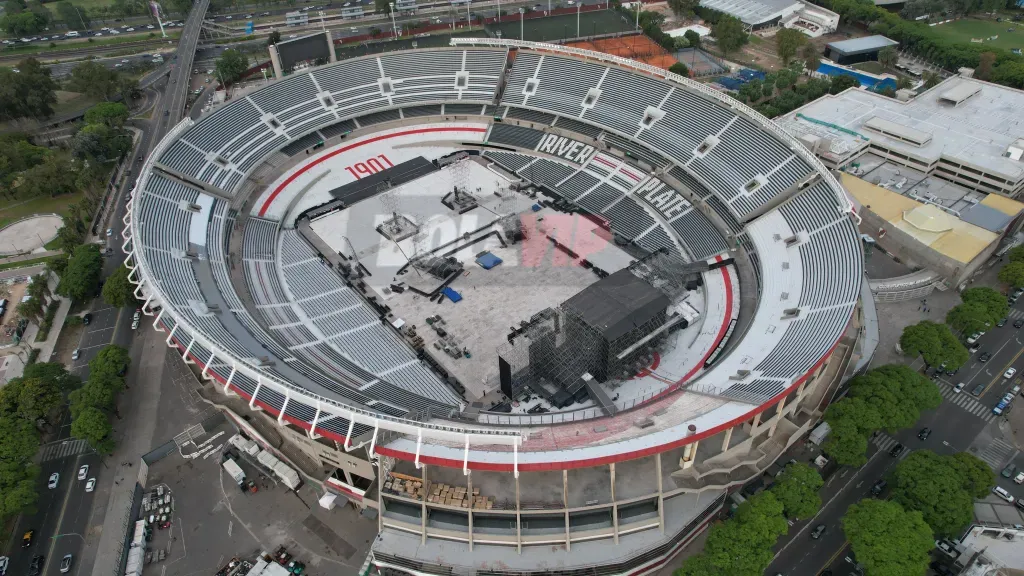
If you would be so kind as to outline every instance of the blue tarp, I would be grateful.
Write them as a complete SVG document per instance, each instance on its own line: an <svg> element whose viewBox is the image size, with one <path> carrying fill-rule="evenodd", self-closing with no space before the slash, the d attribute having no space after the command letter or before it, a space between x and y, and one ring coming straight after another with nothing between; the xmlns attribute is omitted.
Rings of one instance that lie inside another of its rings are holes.
<svg viewBox="0 0 1024 576"><path fill-rule="evenodd" d="M502 259L490 252L485 252L476 259L477 264L486 270L489 270L503 262Z"/></svg>
<svg viewBox="0 0 1024 576"><path fill-rule="evenodd" d="M742 81L734 78L726 77L721 77L716 82L723 86L729 90L738 90L745 83Z"/></svg>
<svg viewBox="0 0 1024 576"><path fill-rule="evenodd" d="M458 302L462 300L462 296L452 288L445 286L447 287L442 288L441 293L448 297L453 303Z"/></svg>
<svg viewBox="0 0 1024 576"><path fill-rule="evenodd" d="M740 79L746 82L754 80L764 80L765 76L765 72L749 69L742 69L736 74Z"/></svg>

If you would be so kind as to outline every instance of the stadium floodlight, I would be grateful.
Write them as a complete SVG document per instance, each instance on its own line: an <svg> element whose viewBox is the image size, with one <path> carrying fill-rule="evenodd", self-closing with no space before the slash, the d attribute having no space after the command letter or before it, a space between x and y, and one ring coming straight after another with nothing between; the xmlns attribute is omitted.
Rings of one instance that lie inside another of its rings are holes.
<svg viewBox="0 0 1024 576"><path fill-rule="evenodd" d="M397 27L395 19L394 10L394 6L395 6L394 2L389 2L389 6L393 25L393 37L397 39L398 37Z"/></svg>

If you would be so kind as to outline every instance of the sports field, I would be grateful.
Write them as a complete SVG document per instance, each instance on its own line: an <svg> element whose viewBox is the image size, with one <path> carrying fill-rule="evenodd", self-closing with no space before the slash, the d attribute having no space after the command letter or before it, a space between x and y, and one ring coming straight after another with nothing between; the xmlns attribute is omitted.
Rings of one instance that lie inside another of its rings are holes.
<svg viewBox="0 0 1024 576"><path fill-rule="evenodd" d="M570 14L525 20L523 27L523 39L529 41L547 41L590 36L634 30L633 23L627 21L620 13L610 10L600 10L579 13L579 34L577 34L577 14ZM519 20L503 20L500 25L489 25L488 27L492 32L500 30L502 38L513 39L520 39L520 24Z"/></svg>
<svg viewBox="0 0 1024 576"><path fill-rule="evenodd" d="M971 43L972 39L983 38L981 45L1005 49L1024 48L1024 23L1016 22L996 22L992 20L963 19L952 22L934 26L933 31L953 41L965 43ZM988 40L994 36L999 36L996 40ZM1010 28L1016 29L1011 33Z"/></svg>

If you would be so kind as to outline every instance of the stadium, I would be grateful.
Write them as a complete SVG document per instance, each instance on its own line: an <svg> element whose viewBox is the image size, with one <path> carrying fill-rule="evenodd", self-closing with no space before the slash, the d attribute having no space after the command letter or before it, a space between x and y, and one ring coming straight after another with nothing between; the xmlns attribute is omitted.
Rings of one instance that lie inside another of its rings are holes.
<svg viewBox="0 0 1024 576"><path fill-rule="evenodd" d="M227 395L242 397L256 417L302 433L319 447L371 465L318 479L325 488L376 511L379 532L370 559L381 574L652 574L661 568L724 507L731 490L756 478L817 421L856 354L864 256L852 204L834 177L811 153L767 119L721 93L653 66L587 50L511 40L457 38L450 47L390 52L304 69L173 128L153 150L132 194L123 237L136 293L170 345Z"/></svg>

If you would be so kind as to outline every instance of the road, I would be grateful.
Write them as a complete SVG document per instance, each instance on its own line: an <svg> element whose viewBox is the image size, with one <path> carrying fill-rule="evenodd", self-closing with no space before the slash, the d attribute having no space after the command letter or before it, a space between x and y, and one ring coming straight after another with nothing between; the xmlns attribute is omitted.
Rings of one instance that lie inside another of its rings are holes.
<svg viewBox="0 0 1024 576"><path fill-rule="evenodd" d="M856 573L852 564L845 560L849 550L841 528L841 518L849 506L870 495L870 488L878 480L884 478L911 450L928 449L940 454L972 451L998 472L1011 460L1024 471L1024 456L999 438L997 418L991 409L1012 385L1021 383L1019 376L1010 381L1001 377L1008 367L1016 367L1018 374L1024 371L1024 328L1017 330L1013 325L1014 319L1024 319L1024 299L1011 308L1007 325L996 327L980 338L979 352L974 353L967 365L951 376L944 374L934 379L944 399L939 408L924 413L915 428L901 431L892 437L881 433L871 440L869 462L857 469L841 469L828 479L823 492L823 507L815 518L794 524L777 546L778 554L766 574L820 574L828 568L836 576ZM1024 487L997 475L998 484L1019 498L1024 496ZM826 524L826 534L814 542L809 536L811 529L819 524ZM888 452L898 442L906 447L898 457L891 457ZM916 435L924 427L932 428L932 434L923 442ZM993 356L986 364L977 360L981 352L988 352ZM965 382L963 393L955 393L952 386L958 382ZM979 384L985 387L978 397L969 394ZM1004 506L1002 518L1014 516Z"/></svg>

